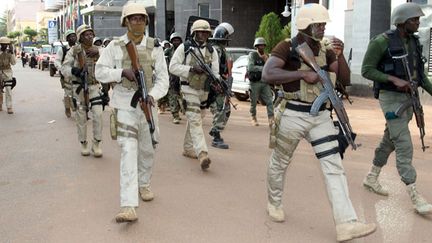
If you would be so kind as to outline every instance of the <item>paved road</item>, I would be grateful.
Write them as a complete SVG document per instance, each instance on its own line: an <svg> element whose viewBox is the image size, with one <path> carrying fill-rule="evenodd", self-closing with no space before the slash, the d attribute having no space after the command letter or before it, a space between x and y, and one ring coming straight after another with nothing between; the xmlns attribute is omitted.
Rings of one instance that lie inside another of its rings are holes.
<svg viewBox="0 0 432 243"><path fill-rule="evenodd" d="M14 91L14 115L0 113L0 242L321 242L335 242L335 230L318 162L308 143L301 143L287 174L284 198L286 222L280 224L271 222L266 215L266 169L270 151L267 147L268 134L264 107L259 107L259 127L250 127L247 102L239 102L239 111L234 111L223 137L231 145L230 150L218 150L210 146L210 155L213 161L209 172L203 174L197 161L188 159L181 156L185 125L184 118L181 125L173 125L169 114L160 115L161 143L158 148L152 186L156 196L154 201L147 203L141 202L138 211L139 221L132 224L116 224L113 219L119 208L119 147L115 141L110 140L108 129L108 110L104 114L104 158L81 157L73 120L65 118L62 108L62 91L57 77L51 78L46 71L24 69L17 64L15 68L18 84ZM354 104L348 108L354 130L358 133L358 141L363 145L356 151L347 151L345 164L352 200L360 219L380 224L377 233L352 242L383 242L394 243L417 242L430 242L432 217L421 217L413 213L404 185L399 180L392 155L389 165L383 170L382 183L390 187L391 195L387 198L375 195L363 189L361 183L370 166L374 149L385 126L376 100L354 97ZM417 130L413 122L412 130L415 147L415 162L418 172L418 187L425 197L432 201L432 165L430 157L431 149L423 153L420 148ZM426 105L426 144L432 145L432 106ZM210 119L208 115L205 120L205 130L209 131Z"/></svg>

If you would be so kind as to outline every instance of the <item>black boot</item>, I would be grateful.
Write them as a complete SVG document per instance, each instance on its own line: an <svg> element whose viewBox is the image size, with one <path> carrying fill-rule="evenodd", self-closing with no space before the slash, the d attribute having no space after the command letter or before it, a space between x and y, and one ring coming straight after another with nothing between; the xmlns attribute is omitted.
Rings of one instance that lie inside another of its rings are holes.
<svg viewBox="0 0 432 243"><path fill-rule="evenodd" d="M217 148L224 149L228 149L229 147L229 145L224 143L224 140L220 137L220 133L221 132L212 130L209 134L214 138L212 142L212 146Z"/></svg>

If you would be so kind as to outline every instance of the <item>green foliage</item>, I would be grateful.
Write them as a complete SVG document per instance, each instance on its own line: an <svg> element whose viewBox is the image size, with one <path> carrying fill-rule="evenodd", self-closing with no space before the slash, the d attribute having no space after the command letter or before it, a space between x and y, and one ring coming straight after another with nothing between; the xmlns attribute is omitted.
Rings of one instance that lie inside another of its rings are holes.
<svg viewBox="0 0 432 243"><path fill-rule="evenodd" d="M290 38L291 38L291 22L287 24L287 26L286 24L282 30L282 33L283 39Z"/></svg>
<svg viewBox="0 0 432 243"><path fill-rule="evenodd" d="M41 40L42 41L47 42L48 40L48 32L47 28L41 28L38 33L38 35Z"/></svg>
<svg viewBox="0 0 432 243"><path fill-rule="evenodd" d="M266 41L267 45L265 50L266 52L270 52L273 48L279 42L284 38L282 32L282 27L278 15L273 12L270 12L262 17L260 25L258 30L255 35L255 37L263 37Z"/></svg>
<svg viewBox="0 0 432 243"><path fill-rule="evenodd" d="M14 39L22 35L22 33L18 31L15 31L7 33L7 37L13 39Z"/></svg>
<svg viewBox="0 0 432 243"><path fill-rule="evenodd" d="M0 18L0 36L5 36L7 33L7 12L6 10Z"/></svg>
<svg viewBox="0 0 432 243"><path fill-rule="evenodd" d="M33 41L35 36L39 35L38 34L36 30L32 29L28 26L24 29L23 33L27 35L29 41Z"/></svg>

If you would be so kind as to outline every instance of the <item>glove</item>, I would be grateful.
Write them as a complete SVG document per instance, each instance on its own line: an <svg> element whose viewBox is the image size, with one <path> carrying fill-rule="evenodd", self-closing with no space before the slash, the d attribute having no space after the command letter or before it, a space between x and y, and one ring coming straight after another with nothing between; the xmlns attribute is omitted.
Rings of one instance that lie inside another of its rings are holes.
<svg viewBox="0 0 432 243"><path fill-rule="evenodd" d="M76 67L72 67L71 72L74 76L79 77L77 78L81 77L81 75L82 69Z"/></svg>
<svg viewBox="0 0 432 243"><path fill-rule="evenodd" d="M190 72L192 72L197 74L201 74L205 71L198 65L195 65L190 68Z"/></svg>

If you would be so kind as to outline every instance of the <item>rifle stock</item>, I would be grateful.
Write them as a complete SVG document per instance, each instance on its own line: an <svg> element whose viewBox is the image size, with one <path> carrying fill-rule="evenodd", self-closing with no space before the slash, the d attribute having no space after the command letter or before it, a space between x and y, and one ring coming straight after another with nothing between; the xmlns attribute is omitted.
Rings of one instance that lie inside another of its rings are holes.
<svg viewBox="0 0 432 243"><path fill-rule="evenodd" d="M323 90L319 96L315 100L312 105L310 113L313 117L317 115L321 106L329 99L338 118L338 122L345 138L352 148L354 150L359 146L355 143L353 138L354 136L351 125L350 125L348 116L345 109L342 101L336 92L333 84L327 72L321 69L316 61L313 53L309 46L304 42L296 48L296 50L303 60L306 63L319 75L320 81L323 86Z"/></svg>
<svg viewBox="0 0 432 243"><path fill-rule="evenodd" d="M88 115L89 107L89 96L88 77L88 71L86 63L84 49L77 53L78 57L79 66L82 71L80 79L81 79L81 86L83 90L84 102L86 109L86 115L87 119L89 119Z"/></svg>
<svg viewBox="0 0 432 243"><path fill-rule="evenodd" d="M417 127L419 128L420 136L422 147L423 152L430 146L425 146L424 141L425 131L424 126L425 128L424 114L422 106L420 100L418 90L418 81L412 79L412 76L409 67L408 58L408 54L403 54L405 55L395 56L391 57L395 60L398 60L402 62L406 76L410 85L410 98L409 102L404 103L400 105L397 109L395 113L399 117L407 108L411 106L413 108L413 112L416 120Z"/></svg>
<svg viewBox="0 0 432 243"><path fill-rule="evenodd" d="M126 48L132 64L132 70L134 71L138 84L138 90L134 94L131 101L131 106L135 108L139 102L141 110L142 109L149 126L150 133L152 142L154 148L158 142L154 139L155 124L152 111L152 107L153 105L149 96L148 91L145 80L144 71L142 67L139 62L138 53L135 44L131 41L126 44Z"/></svg>

